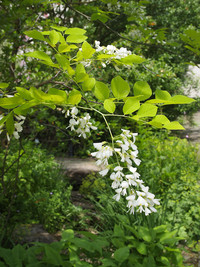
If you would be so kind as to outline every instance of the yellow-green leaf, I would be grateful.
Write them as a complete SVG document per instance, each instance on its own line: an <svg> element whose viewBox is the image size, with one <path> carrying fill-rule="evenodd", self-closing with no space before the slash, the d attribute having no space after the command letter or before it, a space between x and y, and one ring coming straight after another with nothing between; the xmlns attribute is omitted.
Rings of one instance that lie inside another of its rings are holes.
<svg viewBox="0 0 200 267"><path fill-rule="evenodd" d="M185 129L179 122L175 121L172 122L164 124L163 128L165 128L169 130L184 130Z"/></svg>
<svg viewBox="0 0 200 267"><path fill-rule="evenodd" d="M15 97L10 97L0 98L0 107L7 109L11 109L16 107L24 103L24 99L23 99L19 96L13 96Z"/></svg>
<svg viewBox="0 0 200 267"><path fill-rule="evenodd" d="M82 87L84 91L91 91L94 86L95 86L96 80L93 78L89 78L87 79L82 83Z"/></svg>
<svg viewBox="0 0 200 267"><path fill-rule="evenodd" d="M136 64L140 64L145 61L145 59L137 55L133 54L132 55L128 55L127 57L121 59L120 61L125 64L129 65Z"/></svg>
<svg viewBox="0 0 200 267"><path fill-rule="evenodd" d="M77 104L81 101L82 96L80 92L78 90L74 89L69 93L68 99L68 103L72 105L76 105Z"/></svg>
<svg viewBox="0 0 200 267"><path fill-rule="evenodd" d="M133 91L135 96L143 95L139 97L139 100L145 100L149 98L152 94L152 91L148 83L144 81L138 81L134 84Z"/></svg>
<svg viewBox="0 0 200 267"><path fill-rule="evenodd" d="M55 57L60 66L64 69L62 70L66 70L70 65L70 62L69 61L66 57L66 56L60 54L56 54Z"/></svg>
<svg viewBox="0 0 200 267"><path fill-rule="evenodd" d="M115 109L116 109L116 106L114 102L110 99L106 99L104 102L104 108L110 113L114 113Z"/></svg>
<svg viewBox="0 0 200 267"><path fill-rule="evenodd" d="M108 98L109 98L110 91L108 87L105 83L97 81L95 85L94 95L98 98L96 99L104 100Z"/></svg>
<svg viewBox="0 0 200 267"><path fill-rule="evenodd" d="M175 95L177 96L173 96L171 99L172 102L174 102L174 104L189 104L195 101L195 100L186 96L182 95Z"/></svg>
<svg viewBox="0 0 200 267"><path fill-rule="evenodd" d="M0 83L0 88L2 88L3 89L8 87L9 85L9 83Z"/></svg>
<svg viewBox="0 0 200 267"><path fill-rule="evenodd" d="M54 30L52 30L51 32L50 30L49 38L51 42L53 45L54 47L57 43L58 41L59 43L60 37L59 33Z"/></svg>
<svg viewBox="0 0 200 267"><path fill-rule="evenodd" d="M113 78L111 82L111 86L114 97L118 99L122 99L128 96L129 92L130 92L130 88L128 83L119 76L118 76L114 78Z"/></svg>
<svg viewBox="0 0 200 267"><path fill-rule="evenodd" d="M33 51L35 52L30 52L23 54L26 56L32 57L38 59L43 60L48 62L53 63L50 57L45 53L41 51Z"/></svg>
<svg viewBox="0 0 200 267"><path fill-rule="evenodd" d="M156 115L157 111L158 108L154 105L150 104L146 104L146 103L142 105L141 106L139 110L138 110L137 114L140 118L143 117L154 117Z"/></svg>
<svg viewBox="0 0 200 267"><path fill-rule="evenodd" d="M171 99L171 95L166 91L158 89L156 89L155 94L156 99L169 100Z"/></svg>
<svg viewBox="0 0 200 267"><path fill-rule="evenodd" d="M65 34L76 35L84 35L86 32L86 30L79 28L75 28L77 27L73 28L68 28L65 32Z"/></svg>
<svg viewBox="0 0 200 267"><path fill-rule="evenodd" d="M17 92L21 95L19 96L21 96L25 99L27 100L31 100L32 98L32 96L29 90L26 89L21 87L16 87Z"/></svg>
<svg viewBox="0 0 200 267"><path fill-rule="evenodd" d="M126 114L130 114L139 109L140 107L140 103L139 101L135 99L130 97L129 99L128 97L123 107L123 112L126 116Z"/></svg>
<svg viewBox="0 0 200 267"><path fill-rule="evenodd" d="M91 58L92 56L96 51L95 49L91 47L91 45L87 42L85 41L82 46L82 53L84 58L87 59Z"/></svg>
<svg viewBox="0 0 200 267"><path fill-rule="evenodd" d="M25 31L24 34L31 38L39 40L44 41L45 39L42 33L36 30L32 30L30 31Z"/></svg>
<svg viewBox="0 0 200 267"><path fill-rule="evenodd" d="M66 40L68 43L81 43L85 41L88 37L83 35L69 35Z"/></svg>

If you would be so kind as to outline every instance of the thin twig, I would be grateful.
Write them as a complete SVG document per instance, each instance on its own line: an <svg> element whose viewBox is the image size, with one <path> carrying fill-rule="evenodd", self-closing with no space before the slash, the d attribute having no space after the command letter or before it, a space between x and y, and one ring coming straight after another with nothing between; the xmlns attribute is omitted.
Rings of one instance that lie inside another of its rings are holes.
<svg viewBox="0 0 200 267"><path fill-rule="evenodd" d="M50 83L59 75L61 71L58 71L53 77L48 80L45 81L40 83L34 87L38 88L46 84Z"/></svg>

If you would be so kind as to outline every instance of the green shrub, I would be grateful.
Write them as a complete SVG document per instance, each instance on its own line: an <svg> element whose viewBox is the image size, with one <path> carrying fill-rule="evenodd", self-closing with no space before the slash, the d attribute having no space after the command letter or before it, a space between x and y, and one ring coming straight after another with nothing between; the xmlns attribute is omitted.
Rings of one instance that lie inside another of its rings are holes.
<svg viewBox="0 0 200 267"><path fill-rule="evenodd" d="M72 188L67 180L63 176L59 165L55 161L54 157L41 148L30 142L25 143L23 149L21 145L18 151L19 145L15 142L11 142L11 146L6 150L1 149L0 154L0 168L4 171L0 185L1 194L0 199L0 208L1 212L0 217L0 221L3 229L7 229L5 235L11 235L10 231L18 224L23 223L41 223L48 230L52 232L62 229L63 226L74 221L73 226L74 227L79 224L79 219L80 209L73 206L70 201L71 191Z"/></svg>
<svg viewBox="0 0 200 267"><path fill-rule="evenodd" d="M197 240L199 239L200 217L200 186L199 182L200 170L197 147L191 144L185 139L180 139L175 137L161 138L151 135L146 138L144 134L140 139L140 144L138 145L142 162L139 168L139 172L142 178L150 187L152 191L156 196L157 198L161 198L161 208L160 210L161 222L167 222L171 224L173 228L180 228L184 229L190 238Z"/></svg>

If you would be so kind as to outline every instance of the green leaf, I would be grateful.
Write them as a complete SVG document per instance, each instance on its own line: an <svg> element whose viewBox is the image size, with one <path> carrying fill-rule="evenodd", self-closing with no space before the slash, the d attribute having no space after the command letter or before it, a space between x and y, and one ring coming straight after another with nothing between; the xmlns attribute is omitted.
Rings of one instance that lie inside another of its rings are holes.
<svg viewBox="0 0 200 267"><path fill-rule="evenodd" d="M172 238L173 239L177 233L177 230L173 230L175 231L167 232L164 233L159 236L159 241L164 244L168 244L169 241L170 243Z"/></svg>
<svg viewBox="0 0 200 267"><path fill-rule="evenodd" d="M75 28L77 27L73 28L68 28L65 32L65 34L76 35L84 35L86 32L86 30L79 28Z"/></svg>
<svg viewBox="0 0 200 267"><path fill-rule="evenodd" d="M147 248L145 244L141 242L138 242L138 246L136 248L139 253L143 255L147 255Z"/></svg>
<svg viewBox="0 0 200 267"><path fill-rule="evenodd" d="M155 94L156 99L169 100L171 100L171 95L166 91L158 89L156 89Z"/></svg>
<svg viewBox="0 0 200 267"><path fill-rule="evenodd" d="M108 258L104 259L101 259L101 261L103 265L101 266L106 267L118 267L113 261L112 259L106 259Z"/></svg>
<svg viewBox="0 0 200 267"><path fill-rule="evenodd" d="M0 83L0 88L2 88L3 89L8 87L9 85L9 83Z"/></svg>
<svg viewBox="0 0 200 267"><path fill-rule="evenodd" d="M74 237L74 231L72 229L68 229L66 230L62 233L62 237L61 241L66 242L67 241L71 241Z"/></svg>
<svg viewBox="0 0 200 267"><path fill-rule="evenodd" d="M130 252L130 251L129 247L123 247L118 249L117 249L114 254L114 259L117 261L122 263L123 262L128 259Z"/></svg>
<svg viewBox="0 0 200 267"><path fill-rule="evenodd" d="M45 53L41 51L33 51L35 52L30 52L23 54L26 56L32 57L38 59L46 61L50 63L53 63L50 57Z"/></svg>
<svg viewBox="0 0 200 267"><path fill-rule="evenodd" d="M168 259L166 257L162 256L161 257L159 261L162 262L165 266L169 266L170 267L170 263Z"/></svg>
<svg viewBox="0 0 200 267"><path fill-rule="evenodd" d="M97 81L95 85L94 95L95 95L97 99L104 100L109 98L110 91L106 84L105 84L102 82Z"/></svg>
<svg viewBox="0 0 200 267"><path fill-rule="evenodd" d="M110 99L106 99L104 102L104 108L110 113L114 113L114 112L116 108L115 102L114 104L113 101Z"/></svg>
<svg viewBox="0 0 200 267"><path fill-rule="evenodd" d="M85 41L82 46L82 53L84 58L87 59L91 58L92 56L96 51L95 49L91 47L91 45L87 42Z"/></svg>
<svg viewBox="0 0 200 267"><path fill-rule="evenodd" d="M165 128L169 130L184 130L185 129L179 122L175 121L172 122L164 124L163 128Z"/></svg>
<svg viewBox="0 0 200 267"><path fill-rule="evenodd" d="M152 121L161 123L162 124L166 124L170 123L169 119L164 115L157 115Z"/></svg>
<svg viewBox="0 0 200 267"><path fill-rule="evenodd" d="M140 107L140 102L134 98L130 98L132 97L128 98L127 99L123 107L123 112L126 116L126 114L130 114L139 109Z"/></svg>
<svg viewBox="0 0 200 267"><path fill-rule="evenodd" d="M76 82L81 83L79 82L83 82L89 78L88 74L87 74L83 65L82 64L78 64L76 67L75 74Z"/></svg>
<svg viewBox="0 0 200 267"><path fill-rule="evenodd" d="M21 114L26 110L37 105L40 105L41 103L42 102L36 99L32 99L34 100L31 100L21 105L20 107L16 108L13 110L15 114L21 115L19 114Z"/></svg>
<svg viewBox="0 0 200 267"><path fill-rule="evenodd" d="M16 107L24 103L24 100L19 96L16 96L12 97L0 98L0 107L7 109L11 109Z"/></svg>
<svg viewBox="0 0 200 267"><path fill-rule="evenodd" d="M140 64L144 62L145 60L145 59L141 57L134 54L130 55L126 57L121 59L120 61L125 64L129 65L136 64Z"/></svg>
<svg viewBox="0 0 200 267"><path fill-rule="evenodd" d="M29 90L26 89L21 87L16 87L17 92L21 95L19 96L21 96L25 99L27 100L31 100L32 98L32 96Z"/></svg>
<svg viewBox="0 0 200 267"><path fill-rule="evenodd" d="M171 101L175 104L189 104L195 101L197 101L193 99L183 95L175 95L177 96L173 96L170 101Z"/></svg>
<svg viewBox="0 0 200 267"><path fill-rule="evenodd" d="M68 69L69 65L70 67L70 62L69 61L64 55L56 54L55 57L57 61L59 64L63 69L64 70Z"/></svg>
<svg viewBox="0 0 200 267"><path fill-rule="evenodd" d="M45 41L45 39L42 33L36 30L32 30L30 31L25 31L24 34L31 38L43 41Z"/></svg>
<svg viewBox="0 0 200 267"><path fill-rule="evenodd" d="M143 241L151 242L152 240L151 232L150 232L151 230L145 227L140 226L139 228L138 226L138 233L141 239L145 240Z"/></svg>
<svg viewBox="0 0 200 267"><path fill-rule="evenodd" d="M158 108L154 105L150 104L146 104L146 103L142 105L141 106L139 110L138 110L137 114L140 118L143 117L154 117L156 115L157 111Z"/></svg>
<svg viewBox="0 0 200 267"><path fill-rule="evenodd" d="M49 264L52 264L56 266L63 266L64 263L63 263L60 253L60 251L58 251L55 249L51 247L49 246L51 245L46 245L45 248L45 262Z"/></svg>
<svg viewBox="0 0 200 267"><path fill-rule="evenodd" d="M52 67L58 68L59 69L60 68L58 64L55 64L52 62L41 60L43 61L39 61L39 63Z"/></svg>
<svg viewBox="0 0 200 267"><path fill-rule="evenodd" d="M78 90L74 89L69 93L68 99L68 103L72 105L77 105L81 100L82 96L80 92Z"/></svg>
<svg viewBox="0 0 200 267"><path fill-rule="evenodd" d="M153 230L155 233L161 233L166 231L167 229L167 225L159 225L161 226L154 227Z"/></svg>
<svg viewBox="0 0 200 267"><path fill-rule="evenodd" d="M93 13L91 17L92 22L93 21L96 20L100 20L101 22L106 23L108 20L109 18L110 17L105 14L99 12L97 13Z"/></svg>
<svg viewBox="0 0 200 267"><path fill-rule="evenodd" d="M67 95L65 91L54 88L50 88L48 92L48 94L61 96L64 100L65 99L67 98Z"/></svg>
<svg viewBox="0 0 200 267"><path fill-rule="evenodd" d="M141 95L138 100L145 100L149 98L152 94L152 91L148 83L144 81L139 81L135 83L133 89L134 95L137 96Z"/></svg>
<svg viewBox="0 0 200 267"><path fill-rule="evenodd" d="M57 30L61 32L65 31L69 28L62 26L49 26L52 28Z"/></svg>
<svg viewBox="0 0 200 267"><path fill-rule="evenodd" d="M123 230L119 225L115 224L114 229L114 235L112 236L124 237L125 235Z"/></svg>
<svg viewBox="0 0 200 267"><path fill-rule="evenodd" d="M96 80L93 78L89 78L85 80L82 84L83 91L91 91L94 86L95 86Z"/></svg>
<svg viewBox="0 0 200 267"><path fill-rule="evenodd" d="M13 112L10 112L8 115L6 122L6 128L9 135L13 135L11 134L13 133L15 129L14 125Z"/></svg>
<svg viewBox="0 0 200 267"><path fill-rule="evenodd" d="M163 128L163 127L162 123L154 121L154 120L151 121L147 123L150 124L150 125L155 127L158 128Z"/></svg>
<svg viewBox="0 0 200 267"><path fill-rule="evenodd" d="M61 43L58 48L59 53L70 52L71 50L78 49L78 47L77 46L72 44L73 45L69 45L65 43L66 44Z"/></svg>
<svg viewBox="0 0 200 267"><path fill-rule="evenodd" d="M129 92L130 92L130 88L128 83L119 76L118 76L114 78L113 78L111 82L111 87L114 97L118 99L122 99L128 96Z"/></svg>
<svg viewBox="0 0 200 267"><path fill-rule="evenodd" d="M54 46L59 42L60 38L60 37L59 33L54 30L52 31L50 31L49 38L51 42L53 45Z"/></svg>
<svg viewBox="0 0 200 267"><path fill-rule="evenodd" d="M78 248L82 248L90 252L94 252L94 248L92 243L87 240L83 238L75 238L74 237L73 242Z"/></svg>
<svg viewBox="0 0 200 267"><path fill-rule="evenodd" d="M68 43L81 43L85 41L88 37L84 35L69 35L66 40Z"/></svg>

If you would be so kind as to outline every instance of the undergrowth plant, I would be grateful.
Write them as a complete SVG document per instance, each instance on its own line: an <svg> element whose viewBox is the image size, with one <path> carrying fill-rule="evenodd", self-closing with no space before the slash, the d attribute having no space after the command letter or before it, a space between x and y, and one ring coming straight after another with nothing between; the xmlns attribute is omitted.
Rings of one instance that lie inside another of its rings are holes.
<svg viewBox="0 0 200 267"><path fill-rule="evenodd" d="M49 68L53 68L56 74L50 79L34 85L29 88L25 88L18 85L11 91L8 83L0 83L1 92L0 105L1 109L0 120L0 133L6 137L9 144L13 138L21 141L21 133L26 123L26 119L33 110L39 111L41 107L45 107L64 115L68 124L66 129L75 135L86 140L94 133L98 133L98 126L93 119L93 114L98 114L105 123L109 136L106 136L106 140L98 140L93 143L95 151L90 154L97 159L97 164L105 167L98 173L103 177L109 177L109 184L114 191L112 198L118 202L124 201L126 211L131 217L141 213L145 216L157 212L157 207L161 204L154 194L149 191L148 182L144 180L138 171L141 161L137 143L138 133L134 133L128 125L115 132L110 123L110 118L123 119L124 121L147 125L162 129L173 130L179 130L183 129L179 122L169 120L162 112L162 107L167 105L188 104L195 100L182 95L171 96L167 91L156 89L154 95L148 83L142 80L135 81L132 89L127 81L118 75L112 77L111 81L96 80L92 73L93 66L99 66L104 67L109 64L114 66L116 70L121 67L130 68L135 64L145 64L146 59L135 54L123 47L117 49L114 45L101 46L97 40L93 46L87 42L86 30L79 28L70 28L53 25L49 30L33 30L24 32L28 41L36 40L46 44L45 49L34 51L28 44L26 53L21 56L28 59L34 58ZM40 255L42 264L49 266L97 266L101 264L105 266L148 266L182 266L182 261L179 250L174 248L179 238L174 237L175 232L168 232L165 226L150 229L123 225L115 227L113 232L107 238L81 233L88 238L76 238L72 230L68 230L63 233L62 241L49 245L39 244L27 250L28 256L25 260L30 264L33 259L34 265L39 260L33 255ZM44 213L44 224L51 226L55 224L58 218L59 228L62 221L63 203L62 193L51 190L49 194L50 201L45 205L46 194L43 190L35 195L38 206L37 210L40 214ZM1 258L12 266L10 255L18 255L22 261L25 254L23 249L19 246L9 250L1 249L2 254ZM20 173L24 166L20 166L21 150L20 148L17 163L17 173L15 177L15 185L20 187ZM1 180L1 188L6 191L6 172L4 171ZM6 170L6 160L4 160L1 169ZM60 201L60 205L58 209L53 206ZM53 216L58 212L57 219ZM41 179L37 174L35 179ZM32 171L38 171L36 167Z"/></svg>

